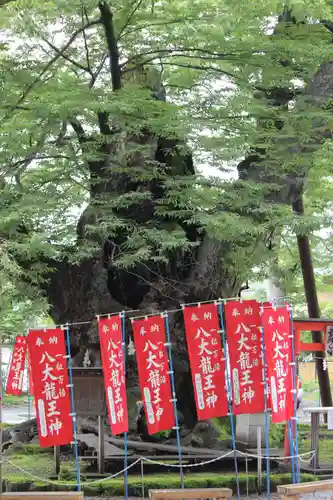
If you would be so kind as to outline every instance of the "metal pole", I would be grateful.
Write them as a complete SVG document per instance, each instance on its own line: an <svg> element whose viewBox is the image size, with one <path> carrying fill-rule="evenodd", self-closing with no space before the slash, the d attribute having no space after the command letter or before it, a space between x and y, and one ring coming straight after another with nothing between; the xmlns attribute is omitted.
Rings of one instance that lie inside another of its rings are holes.
<svg viewBox="0 0 333 500"><path fill-rule="evenodd" d="M185 486L184 481L184 477L182 461L181 442L180 437L178 417L177 404L176 392L175 387L175 381L174 374L172 357L171 340L169 324L168 316L168 312L166 310L162 315L164 318L167 340L168 353L169 365L169 369L172 392L172 398L174 414L177 445L179 461L181 487L183 490Z"/></svg>
<svg viewBox="0 0 333 500"><path fill-rule="evenodd" d="M268 389L267 372L267 368L265 352L265 336L264 332L263 321L261 327L262 359L263 370L264 390L264 403L265 425L265 432L266 454L266 485L267 499L270 500L271 497L270 492L270 473L269 450L269 428L268 405ZM263 313L264 309L261 305L261 312Z"/></svg>
<svg viewBox="0 0 333 500"><path fill-rule="evenodd" d="M291 458L292 474L292 481L294 485L297 481L296 482L295 467L294 449L294 445L292 431L292 421L290 420L289 419L287 424L288 426L289 446L290 454Z"/></svg>
<svg viewBox="0 0 333 500"><path fill-rule="evenodd" d="M129 496L128 489L128 447L127 432L125 432L124 435L124 476L125 496L125 500L128 500L128 494ZM124 370L124 375L126 379L126 361L127 351L126 346L125 323L125 313L124 310L121 314L120 312L122 331L122 346L123 350Z"/></svg>
<svg viewBox="0 0 333 500"><path fill-rule="evenodd" d="M246 481L246 493L247 499L249 496L249 484L248 467L248 457L246 452L245 459L245 465Z"/></svg>
<svg viewBox="0 0 333 500"><path fill-rule="evenodd" d="M72 419L73 423L74 445L75 460L76 466L77 491L81 491L80 472L80 468L78 451L77 428L74 400L73 373L72 375L72 362L70 346L70 336L69 327L67 324L65 328L66 334L67 348L68 360L68 364L69 380L71 400Z"/></svg>
<svg viewBox="0 0 333 500"><path fill-rule="evenodd" d="M142 494L142 500L145 500L145 496L144 479L144 474L143 463L143 459L141 458L141 478Z"/></svg>
<svg viewBox="0 0 333 500"><path fill-rule="evenodd" d="M261 428L257 426L257 481L258 493L261 494L262 486L262 466L261 449L262 445L261 444Z"/></svg>
<svg viewBox="0 0 333 500"><path fill-rule="evenodd" d="M297 414L297 400L298 396L297 391L297 384L296 361L295 338L295 334L293 326L293 318L292 307L289 303L290 320L291 324L291 333L292 355L292 360L290 364L292 369L292 378L294 410L294 416L291 420L291 430L293 441L293 451L292 455L294 455L295 482L298 483L300 482L300 467L298 455L299 455L298 434L298 428L297 423L298 419Z"/></svg>
<svg viewBox="0 0 333 500"><path fill-rule="evenodd" d="M2 347L0 344L0 399L0 494L4 493L3 492L3 448L2 444L3 440L3 384L2 363Z"/></svg>
<svg viewBox="0 0 333 500"><path fill-rule="evenodd" d="M234 453L234 462L236 478L237 498L240 499L240 488L238 470L237 453L236 449L235 430L232 408L232 401L231 376L227 356L227 346L223 316L223 306L221 300L219 303L219 315L221 327L222 340L225 360L226 374L226 383L227 393L229 412L229 417L231 430L232 440L232 445Z"/></svg>

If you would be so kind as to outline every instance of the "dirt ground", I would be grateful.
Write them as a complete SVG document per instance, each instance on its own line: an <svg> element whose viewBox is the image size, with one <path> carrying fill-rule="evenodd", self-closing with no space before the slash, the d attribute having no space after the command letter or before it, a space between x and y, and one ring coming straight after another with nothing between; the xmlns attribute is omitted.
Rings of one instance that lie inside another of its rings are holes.
<svg viewBox="0 0 333 500"><path fill-rule="evenodd" d="M267 499L267 494L262 494L264 495L253 495L245 496L247 495L242 495L241 499L262 500ZM103 497L103 500L124 500L124 497ZM280 500L281 496L275 493L274 493L270 495L271 500ZM85 497L85 500L101 500L101 497ZM127 500L142 500L141 498L135 497L129 497L129 499ZM237 500L237 497L232 497L232 500Z"/></svg>

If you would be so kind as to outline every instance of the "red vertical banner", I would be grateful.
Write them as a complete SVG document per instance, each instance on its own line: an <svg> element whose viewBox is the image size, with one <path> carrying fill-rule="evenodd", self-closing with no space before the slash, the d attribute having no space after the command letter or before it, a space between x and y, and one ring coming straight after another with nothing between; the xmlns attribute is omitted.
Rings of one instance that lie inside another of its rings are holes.
<svg viewBox="0 0 333 500"><path fill-rule="evenodd" d="M22 394L25 366L27 346L27 341L26 337L22 336L16 336L15 342L10 365L6 385L6 394L11 395L20 395Z"/></svg>
<svg viewBox="0 0 333 500"><path fill-rule="evenodd" d="M109 318L99 318L98 325L102 362L104 376L106 396L111 430L113 435L121 434L128 431L128 418L127 403L123 345L122 332L122 319L120 315L116 315Z"/></svg>
<svg viewBox="0 0 333 500"><path fill-rule="evenodd" d="M71 413L71 407L69 383L66 358L65 332L61 329L38 330L31 330L28 335L28 343L36 409L39 438L41 447L57 446L68 444L73 440L73 425Z"/></svg>
<svg viewBox="0 0 333 500"><path fill-rule="evenodd" d="M144 402L147 421L148 431L151 434L170 429L175 425L174 412L169 373L169 365L166 344L165 326L163 316L151 316L141 320L133 320L132 324L138 367L139 379L142 397Z"/></svg>
<svg viewBox="0 0 333 500"><path fill-rule="evenodd" d="M261 324L260 304L254 300L246 301L231 301L226 303L225 308L225 322L229 356L233 398L233 413L237 415L263 412L265 408L264 383L263 376L262 349Z"/></svg>
<svg viewBox="0 0 333 500"><path fill-rule="evenodd" d="M291 340L292 328L289 311L286 306L279 308L263 308L262 319L264 331L265 350L268 384L270 388L270 399L272 411L272 419L273 423L280 423L290 419L294 412L292 390L293 386L292 381L292 371L290 365L292 358L292 347Z"/></svg>
<svg viewBox="0 0 333 500"><path fill-rule="evenodd" d="M228 413L228 402L227 393L225 385L225 360L222 348L221 337L217 306L213 304L203 304L193 307L185 307L184 311L185 329L195 397L198 419L201 420L224 416Z"/></svg>

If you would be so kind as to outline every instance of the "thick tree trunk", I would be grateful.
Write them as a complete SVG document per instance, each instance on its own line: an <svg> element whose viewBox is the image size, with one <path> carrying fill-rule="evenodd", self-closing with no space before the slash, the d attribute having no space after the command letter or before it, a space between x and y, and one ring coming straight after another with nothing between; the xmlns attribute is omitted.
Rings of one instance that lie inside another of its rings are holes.
<svg viewBox="0 0 333 500"><path fill-rule="evenodd" d="M317 291L309 238L307 234L297 234L297 241L301 266L309 318L320 318L321 314L320 309ZM315 356L321 399L323 406L332 407L332 397L328 370L324 370L324 365L323 361L326 356L326 352L315 352ZM294 213L300 216L304 216L304 207L302 193L293 201L292 206ZM312 341L318 343L322 343L322 333L319 331L312 333Z"/></svg>

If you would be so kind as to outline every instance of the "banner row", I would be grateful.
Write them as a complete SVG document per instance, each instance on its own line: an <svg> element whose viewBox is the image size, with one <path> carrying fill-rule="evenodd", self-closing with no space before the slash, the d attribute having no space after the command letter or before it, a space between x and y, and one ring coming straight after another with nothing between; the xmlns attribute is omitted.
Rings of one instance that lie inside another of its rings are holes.
<svg viewBox="0 0 333 500"><path fill-rule="evenodd" d="M198 419L202 420L226 416L230 410L234 415L258 413L271 409L273 423L288 421L295 413L296 380L293 362L292 324L288 306L276 308L269 304L261 304L254 300L227 302L223 308L222 304L204 304L184 307L185 330ZM17 337L13 353L7 384L6 393L19 394L22 389L22 383L27 347L30 359L29 373L34 393L40 441L41 446L67 445L73 438L70 386L68 379L67 358L64 330L57 328L46 330L31 330L26 337ZM175 426L174 404L176 396L172 391L170 361L168 354L168 315L164 314L131 320L138 367L139 381L147 422L149 434L171 429ZM122 314L104 318L98 318L98 325L107 404L111 430L114 435L128 432L128 417L125 372L126 351L124 325Z"/></svg>

